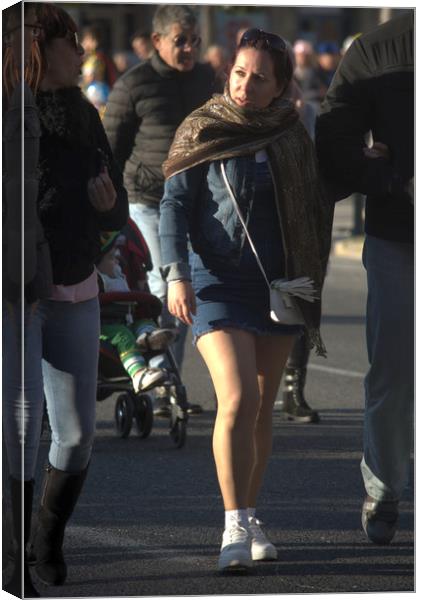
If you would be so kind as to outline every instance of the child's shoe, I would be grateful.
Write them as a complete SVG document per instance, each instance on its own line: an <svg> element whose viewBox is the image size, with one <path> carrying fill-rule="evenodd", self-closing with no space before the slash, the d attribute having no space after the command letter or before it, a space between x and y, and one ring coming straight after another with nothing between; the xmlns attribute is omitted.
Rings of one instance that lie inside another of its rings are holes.
<svg viewBox="0 0 421 600"><path fill-rule="evenodd" d="M163 383L167 379L167 374L165 370L157 368L152 368L146 367L141 369L134 374L132 378L135 393L143 391L147 391L155 386Z"/></svg>
<svg viewBox="0 0 421 600"><path fill-rule="evenodd" d="M159 328L152 331L147 331L140 334L136 341L137 346L142 352L155 351L165 352L170 344L174 342L177 336L177 332L176 329L166 328Z"/></svg>

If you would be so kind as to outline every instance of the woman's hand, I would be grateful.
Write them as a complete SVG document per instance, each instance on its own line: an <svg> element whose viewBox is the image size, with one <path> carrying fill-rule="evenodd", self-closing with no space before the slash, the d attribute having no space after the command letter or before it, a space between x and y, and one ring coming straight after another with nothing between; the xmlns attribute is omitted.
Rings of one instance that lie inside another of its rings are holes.
<svg viewBox="0 0 421 600"><path fill-rule="evenodd" d="M187 325L192 325L192 315L196 315L196 304L195 295L190 281L184 280L183 281L173 282L168 284L167 303L169 312L174 316Z"/></svg>
<svg viewBox="0 0 421 600"><path fill-rule="evenodd" d="M111 210L115 206L117 194L112 181L109 175L107 167L104 167L104 169L97 177L91 178L88 182L88 193L91 204L98 212L106 212Z"/></svg>
<svg viewBox="0 0 421 600"><path fill-rule="evenodd" d="M377 158L381 157L386 159L390 159L390 154L387 145L379 142L374 142L372 146L364 148L364 153L366 157L371 158Z"/></svg>

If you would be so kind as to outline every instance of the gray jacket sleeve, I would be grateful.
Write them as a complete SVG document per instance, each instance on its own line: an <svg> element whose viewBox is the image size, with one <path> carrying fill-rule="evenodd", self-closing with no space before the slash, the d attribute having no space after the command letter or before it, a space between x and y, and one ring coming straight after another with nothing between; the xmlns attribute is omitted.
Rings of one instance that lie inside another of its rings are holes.
<svg viewBox="0 0 421 600"><path fill-rule="evenodd" d="M136 113L136 107L129 89L127 86L124 78L119 78L115 84L108 99L105 112L103 119L103 125L115 160L121 171L124 172L124 167L127 160L130 156L133 148L135 136L140 124L140 119Z"/></svg>

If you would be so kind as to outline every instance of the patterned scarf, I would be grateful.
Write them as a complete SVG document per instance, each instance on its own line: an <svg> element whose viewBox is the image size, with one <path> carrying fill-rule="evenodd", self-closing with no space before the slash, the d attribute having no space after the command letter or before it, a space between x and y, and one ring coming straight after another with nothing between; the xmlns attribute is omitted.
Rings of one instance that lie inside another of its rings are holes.
<svg viewBox="0 0 421 600"><path fill-rule="evenodd" d="M245 109L236 105L226 89L223 95L215 95L206 103L186 118L177 131L167 159L162 166L166 178L206 161L218 160L254 153L264 148L267 152L274 180L275 194L280 214L286 251L286 276L289 280L306 275L313 280L320 298L330 251L334 204L325 195L323 185L319 176L314 147L292 104L286 100L280 99L264 109ZM326 357L326 351L320 335L321 299L313 303L297 299L308 329L311 347L316 347L316 353Z"/></svg>

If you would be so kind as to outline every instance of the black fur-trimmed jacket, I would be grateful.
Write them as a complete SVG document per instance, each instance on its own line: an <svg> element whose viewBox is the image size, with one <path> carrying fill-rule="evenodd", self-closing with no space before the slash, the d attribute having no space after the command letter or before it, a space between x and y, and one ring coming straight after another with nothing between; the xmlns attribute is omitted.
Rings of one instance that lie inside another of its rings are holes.
<svg viewBox="0 0 421 600"><path fill-rule="evenodd" d="M210 65L197 63L191 72L180 72L166 64L155 51L150 59L132 68L116 81L108 100L103 121L110 145L117 163L124 172L124 181L129 197L129 202L157 205L163 196L164 178L162 171L162 164L166 158L176 130L187 115L207 101L215 92L220 91L216 82L214 73Z"/></svg>
<svg viewBox="0 0 421 600"><path fill-rule="evenodd" d="M87 100L79 88L74 87L53 92L38 92L36 99L41 126L38 206L40 219L51 250L54 284L69 285L81 282L93 272L94 262L100 251L100 232L106 230L119 230L126 224L128 216L127 193L123 186L122 175L114 160L97 110ZM90 204L87 187L89 179L98 175L105 164L107 167L117 193L116 205L109 212L99 212Z"/></svg>

